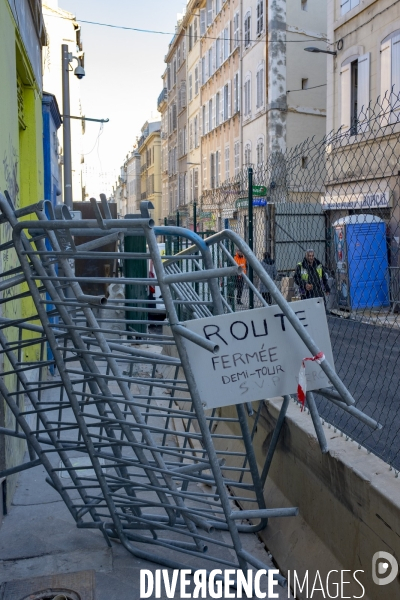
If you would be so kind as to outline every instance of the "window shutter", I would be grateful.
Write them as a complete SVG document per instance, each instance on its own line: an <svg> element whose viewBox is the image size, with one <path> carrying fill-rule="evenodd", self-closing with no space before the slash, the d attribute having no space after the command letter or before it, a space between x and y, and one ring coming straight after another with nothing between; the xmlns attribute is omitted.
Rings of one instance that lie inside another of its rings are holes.
<svg viewBox="0 0 400 600"><path fill-rule="evenodd" d="M219 150L218 155L218 162L217 166L218 174L218 184L221 184L221 153Z"/></svg>
<svg viewBox="0 0 400 600"><path fill-rule="evenodd" d="M340 74L341 76L341 106L340 123L342 127L342 131L346 131L350 128L351 120L351 67L350 63L342 66Z"/></svg>
<svg viewBox="0 0 400 600"><path fill-rule="evenodd" d="M228 85L228 118L232 117L231 116L231 81L229 81L227 85Z"/></svg>
<svg viewBox="0 0 400 600"><path fill-rule="evenodd" d="M392 37L391 60L392 58L391 79L391 85L393 92L394 96L392 106L400 104L396 101L400 94L400 32L396 36Z"/></svg>
<svg viewBox="0 0 400 600"><path fill-rule="evenodd" d="M370 53L366 53L358 58L358 86L357 97L358 113L357 117L359 122L360 131L367 131L368 127L369 110L368 109L370 98L369 89L370 91Z"/></svg>
<svg viewBox="0 0 400 600"><path fill-rule="evenodd" d="M200 36L202 36L205 34L206 30L206 9L201 9L200 12Z"/></svg>
<svg viewBox="0 0 400 600"><path fill-rule="evenodd" d="M381 45L381 86L380 90L382 111L383 115L382 120L382 126L387 125L390 121L390 107L391 103L390 101L392 82L392 68L391 66L392 62L391 58L392 50L392 40L390 39Z"/></svg>
<svg viewBox="0 0 400 600"><path fill-rule="evenodd" d="M208 133L209 129L209 125L208 110L208 101L205 106L205 118L204 129L204 133Z"/></svg>
<svg viewBox="0 0 400 600"><path fill-rule="evenodd" d="M213 99L213 111L212 120L212 124L213 130L216 126L216 96L214 96Z"/></svg>
<svg viewBox="0 0 400 600"><path fill-rule="evenodd" d="M217 40L215 40L212 46L212 74L214 74L216 70L217 58Z"/></svg>
<svg viewBox="0 0 400 600"><path fill-rule="evenodd" d="M239 39L239 13L234 14L233 25L233 46L235 49L238 45Z"/></svg>
<svg viewBox="0 0 400 600"><path fill-rule="evenodd" d="M212 0L207 0L207 28L212 22Z"/></svg>
<svg viewBox="0 0 400 600"><path fill-rule="evenodd" d="M219 93L220 95L220 123L223 123L225 119L224 116L224 88L221 88Z"/></svg>
<svg viewBox="0 0 400 600"><path fill-rule="evenodd" d="M197 201L198 199L198 183L199 175L197 167L194 171L194 201Z"/></svg>

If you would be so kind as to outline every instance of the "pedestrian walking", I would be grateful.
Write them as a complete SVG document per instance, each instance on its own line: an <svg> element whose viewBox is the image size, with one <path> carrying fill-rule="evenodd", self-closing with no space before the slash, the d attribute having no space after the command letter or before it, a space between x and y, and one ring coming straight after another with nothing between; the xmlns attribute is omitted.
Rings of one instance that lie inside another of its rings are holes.
<svg viewBox="0 0 400 600"><path fill-rule="evenodd" d="M244 279L242 275L237 275L235 282L235 289L237 290L236 299L238 305L242 305L242 296L244 285ZM239 249L236 253L234 259L238 266L242 267L242 273L246 275L246 260L243 254Z"/></svg>
<svg viewBox="0 0 400 600"><path fill-rule="evenodd" d="M275 280L277 275L277 271L274 258L273 260L269 253L265 251L263 260L261 261L261 265L272 280ZM260 292L263 298L267 302L268 306L272 304L272 298L265 284L260 280Z"/></svg>
<svg viewBox="0 0 400 600"><path fill-rule="evenodd" d="M299 288L299 292L302 299L321 297L324 297L330 293L330 288L328 282L328 276L320 261L315 258L315 254L313 248L306 251L303 261L298 263L297 266L294 279Z"/></svg>

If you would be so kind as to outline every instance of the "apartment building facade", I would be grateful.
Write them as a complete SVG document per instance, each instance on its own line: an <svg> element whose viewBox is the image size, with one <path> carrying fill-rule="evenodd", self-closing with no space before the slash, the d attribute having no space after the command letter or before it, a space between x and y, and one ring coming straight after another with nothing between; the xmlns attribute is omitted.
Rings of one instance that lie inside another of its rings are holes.
<svg viewBox="0 0 400 600"><path fill-rule="evenodd" d="M161 200L161 210L163 222L168 216L170 211L169 208L169 191L168 162L168 103L167 99L168 95L167 82L167 70L164 71L162 78L163 87L157 101L157 108L160 113L161 125L161 132L160 136L161 140L161 189L162 193Z"/></svg>
<svg viewBox="0 0 400 600"><path fill-rule="evenodd" d="M328 57L327 131L337 130L340 126L344 136L339 148L332 153L332 158L341 166L342 176L330 181L323 202L332 222L352 212L358 213L369 212L382 218L387 223L387 237L392 243L391 256L395 263L399 255L400 215L397 172L398 154L397 142L400 132L400 5L389 0L328 0L328 34L332 44L331 49L337 55Z"/></svg>
<svg viewBox="0 0 400 600"><path fill-rule="evenodd" d="M154 207L151 214L157 226L162 223L162 199L161 176L161 121L147 121L143 126L141 131L142 135L138 143L138 152L140 156L141 191L140 200L145 200L150 201ZM136 206L137 213L141 206Z"/></svg>
<svg viewBox="0 0 400 600"><path fill-rule="evenodd" d="M199 201L201 193L201 138L200 134L201 114L201 54L200 31L200 13L195 8L196 3L191 2L188 6L188 15L186 27L188 46L187 62L188 94L187 102L188 102L187 114L188 118L187 170L188 174L188 186L187 201L190 206Z"/></svg>
<svg viewBox="0 0 400 600"><path fill-rule="evenodd" d="M121 215L138 213L140 208L141 190L141 156L136 147L134 148L128 157L125 164L126 172L126 207L124 211Z"/></svg>
<svg viewBox="0 0 400 600"><path fill-rule="evenodd" d="M54 94L62 112L62 73L61 48L62 44L68 44L69 52L78 57L84 65L84 55L81 37L81 29L73 14L59 7L58 0L44 0L42 4L43 8L43 17L45 23L48 43L43 53L43 87L45 91ZM72 150L71 156L72 162L72 191L74 201L86 200L85 194L86 181L84 172L83 137L85 133L85 122L78 119L70 119ZM81 81L71 73L69 78L70 96L70 114L74 116L83 116L83 111L81 97ZM58 133L61 147L62 145L62 125ZM62 202L62 193L58 201Z"/></svg>
<svg viewBox="0 0 400 600"><path fill-rule="evenodd" d="M231 0L224 2L216 0L213 2L207 1L200 10L201 64L201 143L202 165L202 189L204 194L220 186L222 182L230 178L240 167L240 138L241 132L240 109L240 28L240 0Z"/></svg>

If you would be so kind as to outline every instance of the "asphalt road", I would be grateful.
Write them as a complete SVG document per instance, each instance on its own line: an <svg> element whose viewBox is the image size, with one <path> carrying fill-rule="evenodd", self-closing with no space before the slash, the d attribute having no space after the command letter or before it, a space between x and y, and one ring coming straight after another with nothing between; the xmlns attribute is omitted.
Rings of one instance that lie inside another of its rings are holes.
<svg viewBox="0 0 400 600"><path fill-rule="evenodd" d="M389 324L386 328L375 324L367 324L337 317L329 316L328 321L336 370L355 398L357 407L382 424L383 428L377 431L372 430L323 398L316 396L321 415L349 436L400 470L400 328Z"/></svg>

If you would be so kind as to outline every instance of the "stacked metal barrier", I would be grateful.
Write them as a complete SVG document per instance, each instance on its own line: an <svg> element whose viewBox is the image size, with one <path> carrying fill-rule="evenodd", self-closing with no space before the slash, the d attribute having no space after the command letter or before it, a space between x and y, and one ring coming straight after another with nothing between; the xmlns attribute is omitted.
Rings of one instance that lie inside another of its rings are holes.
<svg viewBox="0 0 400 600"><path fill-rule="evenodd" d="M266 508L262 492L290 398L286 396L263 471L259 473L251 438L263 403L259 403L252 431L247 418L253 407L237 405L237 417L226 419L218 409L204 412L185 351L185 339L213 351L214 345L184 328L184 320L232 311L222 291L239 271L222 234L206 242L191 232L177 228L155 229L144 207L140 219L112 220L106 200L102 200L104 219L94 200L95 220L72 221L67 207L58 207L55 216L48 202L17 211L9 199L0 194L0 224L7 228L10 240L0 245L4 266L0 281L0 348L4 366L0 384L0 390L16 423L1 429L0 433L26 439L31 461L2 473L6 475L41 464L47 470L47 482L60 494L79 528L99 528L107 541L117 537L132 554L174 568L183 568L179 553L195 556L204 561L205 568L211 564L242 569L250 567L269 568L243 549L239 533L263 530L269 517L296 516L297 508ZM121 242L117 262L152 259L157 279L113 277L96 279L95 283L147 286L158 283L167 315L162 327L149 327L147 335L135 330L136 325L154 325L147 315L157 309L161 300L140 300L83 294L83 279L74 274L74 260L101 260L110 256L101 249L112 240ZM354 401L329 364L323 365L334 387L326 394L373 427L379 425L352 407ZM178 235L189 238L195 244L180 255L160 258L156 235ZM310 350L316 353L317 348L271 280L260 272L273 296ZM124 252L125 237L146 236L147 253ZM307 397L322 450L328 451L312 394ZM257 261L242 240L231 232L230 242L240 247L257 272ZM210 246L217 244L227 257L223 265L215 265ZM74 237L83 234L93 240L75 247ZM227 423L232 434L220 434L219 423ZM177 552L175 558L165 558L162 548ZM130 319L131 308L144 319ZM240 503L251 509L238 511ZM28 215L36 220L20 220Z"/></svg>

